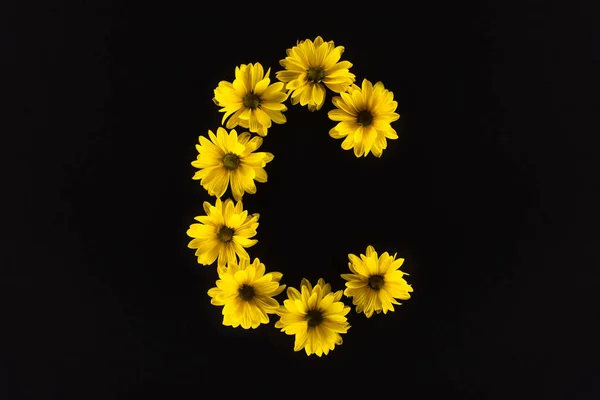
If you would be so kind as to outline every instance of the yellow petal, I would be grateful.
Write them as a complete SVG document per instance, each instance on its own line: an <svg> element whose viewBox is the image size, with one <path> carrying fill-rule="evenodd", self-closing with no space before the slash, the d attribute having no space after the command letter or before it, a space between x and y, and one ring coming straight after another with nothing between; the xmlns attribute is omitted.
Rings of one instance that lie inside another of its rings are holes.
<svg viewBox="0 0 600 400"><path fill-rule="evenodd" d="M335 109L328 112L328 116L331 120L336 121L356 121L357 117L346 112L346 111L339 109Z"/></svg>

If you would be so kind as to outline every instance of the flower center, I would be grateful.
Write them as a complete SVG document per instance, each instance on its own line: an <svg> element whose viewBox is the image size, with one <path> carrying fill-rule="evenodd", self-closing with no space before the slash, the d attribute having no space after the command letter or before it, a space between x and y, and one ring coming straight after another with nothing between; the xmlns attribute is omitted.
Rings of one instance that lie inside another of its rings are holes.
<svg viewBox="0 0 600 400"><path fill-rule="evenodd" d="M384 278L380 275L371 275L373 276L369 277L369 281L368 283L371 288L375 290L379 290L383 287L384 283Z"/></svg>
<svg viewBox="0 0 600 400"><path fill-rule="evenodd" d="M308 80L312 81L314 83L318 83L322 81L325 77L325 70L319 67L311 67L307 72L308 76Z"/></svg>
<svg viewBox="0 0 600 400"><path fill-rule="evenodd" d="M368 111L361 111L358 116L357 118L357 122L364 126L367 126L371 124L373 120L373 118L372 114Z"/></svg>
<svg viewBox="0 0 600 400"><path fill-rule="evenodd" d="M256 95L253 93L249 93L243 97L243 103L246 108L252 109L256 109L260 103L260 98Z"/></svg>
<svg viewBox="0 0 600 400"><path fill-rule="evenodd" d="M323 317L320 311L316 310L311 310L307 312L306 317L305 317L309 327L315 327L322 323L323 319Z"/></svg>
<svg viewBox="0 0 600 400"><path fill-rule="evenodd" d="M239 296L242 300L247 301L251 300L254 297L255 293L254 288L251 286L244 284L238 290Z"/></svg>
<svg viewBox="0 0 600 400"><path fill-rule="evenodd" d="M225 168L229 170L234 170L238 167L240 163L240 159L238 155L230 153L228 153L223 156L222 161L224 165Z"/></svg>
<svg viewBox="0 0 600 400"><path fill-rule="evenodd" d="M222 226L219 231L217 235L218 239L226 243L230 242L232 239L234 234L234 230L228 227L224 226Z"/></svg>

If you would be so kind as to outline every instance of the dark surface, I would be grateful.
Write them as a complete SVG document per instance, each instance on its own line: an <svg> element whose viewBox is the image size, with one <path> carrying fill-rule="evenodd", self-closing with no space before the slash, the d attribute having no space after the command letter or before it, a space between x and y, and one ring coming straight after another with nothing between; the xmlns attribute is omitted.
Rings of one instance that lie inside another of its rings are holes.
<svg viewBox="0 0 600 400"><path fill-rule="evenodd" d="M591 13L581 8L522 1L518 7L493 4L472 6L424 4L309 14L307 20L288 20L281 9L254 4L252 12L234 12L235 6L208 9L193 2L139 6L119 4L19 7L8 12L7 60L23 74L9 112L18 121L20 145L6 150L12 163L9 172L18 217L4 255L10 268L7 331L11 333L4 399L56 398L61 399L202 398L206 396L272 394L343 395L360 393L415 398L437 395L453 398L535 398L598 399L595 297L598 265L596 211L598 184L591 161L598 156L588 137L595 131L585 118L593 106L584 100L592 82L585 76L598 67L598 47L592 48ZM219 127L221 115L210 99L219 80L232 80L235 65L257 61L276 72L288 46L319 35L346 47L345 55L359 79L381 80L395 94L401 118L394 125L401 139L390 142L381 159L356 157L328 135L330 101L317 113L290 104L287 124L271 127L262 149L276 155L267 167L269 182L258 185L258 194L244 197L246 209L261 214L257 245L248 252L284 275L283 283L297 288L303 276L314 282L321 276L342 290L348 253L362 253L370 243L379 251L399 252L415 292L396 312L367 319L353 312L344 344L323 358L293 352L293 339L268 324L250 332L221 325L220 308L212 306L206 293L217 277L215 267L198 266L185 231L209 198L193 176L197 137Z"/></svg>

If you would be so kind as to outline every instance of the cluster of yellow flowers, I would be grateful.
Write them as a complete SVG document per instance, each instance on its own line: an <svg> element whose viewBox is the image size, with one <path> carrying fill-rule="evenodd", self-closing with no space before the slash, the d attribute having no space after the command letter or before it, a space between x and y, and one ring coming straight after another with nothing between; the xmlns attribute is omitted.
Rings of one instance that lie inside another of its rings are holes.
<svg viewBox="0 0 600 400"><path fill-rule="evenodd" d="M187 232L192 239L187 247L195 249L198 264L209 265L217 262L218 279L215 286L207 292L213 305L222 306L223 325L251 329L269 323L269 313L279 316L274 326L289 335L295 335L294 350L322 356L343 342L340 334L346 334L350 327L346 316L351 309L342 302L342 295L352 298L357 313L363 313L369 318L375 313L393 311L398 299L409 299L412 288L403 277L405 273L399 270L404 260L386 252L380 255L370 245L360 257L348 254L350 273L340 275L346 282L346 289L333 292L330 284L320 278L314 286L306 279L301 280L299 289L287 287L287 299L281 304L274 298L284 290L281 272L268 272L257 257L251 262L246 249L255 245L259 216L243 209L242 198L245 193L252 194L256 192L255 182L267 182L265 167L273 158L273 153L257 152L272 123L282 124L286 122L284 102L290 97L293 105L307 106L311 112L321 109L325 101L327 88L338 95L331 99L335 108L327 113L330 119L339 123L328 132L335 139L345 138L341 145L344 150L353 149L356 157L366 156L370 152L379 158L387 145L386 139L397 139L397 134L390 124L399 118L392 93L379 81L374 85L364 78L361 88L354 84L355 76L349 70L353 65L347 61L339 61L345 48L317 37L314 41L308 39L287 50L287 56L279 62L284 69L275 73L279 82L271 83L269 68L266 73L260 63L236 66L234 82L220 81L214 92L214 101L223 113L222 126L217 128L216 134L209 130L208 137L200 136L197 146L198 156L191 164L199 170L193 176L216 201L214 205L204 201L205 215L196 217L197 223L192 224ZM229 186L234 199L221 200ZM249 130L238 134L234 128L239 127Z"/></svg>

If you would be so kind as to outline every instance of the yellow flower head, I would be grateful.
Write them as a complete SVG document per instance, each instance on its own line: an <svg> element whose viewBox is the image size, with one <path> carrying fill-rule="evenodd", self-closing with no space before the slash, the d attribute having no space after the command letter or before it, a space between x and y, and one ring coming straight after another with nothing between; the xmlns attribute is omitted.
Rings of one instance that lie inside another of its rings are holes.
<svg viewBox="0 0 600 400"><path fill-rule="evenodd" d="M378 82L373 86L370 81L364 79L361 88L354 84L347 92L333 98L332 102L337 108L328 112L329 118L334 121L340 121L329 133L332 138L339 139L346 137L340 146L347 151L353 148L356 157L366 156L371 152L377 157L381 156L383 151L387 146L386 139L397 139L398 135L395 130L391 127L390 123L399 119L400 115L395 112L398 103L393 100L393 92L386 89L382 83Z"/></svg>
<svg viewBox="0 0 600 400"><path fill-rule="evenodd" d="M236 201L240 201L245 192L252 194L256 193L256 186L254 181L267 182L267 174L264 168L273 158L273 154L265 152L254 152L262 145L263 139L259 137L250 138L250 132L244 132L238 136L234 129L228 134L224 128L218 127L216 136L212 131L208 130L210 140L203 136L199 136L199 144L195 146L199 154L196 160L191 163L194 167L201 169L193 176L193 180L200 180L201 184L210 194L221 198L230 184L232 193Z"/></svg>
<svg viewBox="0 0 600 400"><path fill-rule="evenodd" d="M324 85L334 92L338 93L346 91L355 79L355 75L348 71L353 65L347 61L339 61L344 50L343 46L335 47L333 41L325 42L319 35L314 42L309 39L299 41L297 45L286 51L287 57L279 62L285 69L276 73L277 78L281 81L286 83L286 89L290 91L292 104L308 105L310 111L318 110L323 106L325 99L325 89Z"/></svg>
<svg viewBox="0 0 600 400"><path fill-rule="evenodd" d="M345 317L351 309L340 301L343 291L331 292L331 286L322 279L318 280L317 284L313 288L308 280L303 279L301 283L301 291L291 287L287 289L288 299L284 300L284 306L280 307L277 313L281 319L274 326L289 335L295 335L295 342L294 351L299 351L304 348L307 355L314 354L320 357L334 349L335 345L341 345L343 340L340 334L346 334L350 326Z"/></svg>
<svg viewBox="0 0 600 400"><path fill-rule="evenodd" d="M256 257L251 265L249 260L241 260L239 264L232 262L226 267L219 267L219 279L216 283L217 287L212 288L207 292L211 299L211 304L218 306L224 306L222 311L223 317L223 325L237 327L241 325L244 329L257 328L261 323L265 324L269 323L269 314L274 314L279 307L279 303L273 297L280 294L286 286L279 283L283 273L277 272L265 273L265 265Z"/></svg>
<svg viewBox="0 0 600 400"><path fill-rule="evenodd" d="M243 206L241 201L234 205L232 200L228 199L223 202L217 197L215 207L205 201L203 205L206 215L194 218L201 223L192 224L186 234L193 238L187 246L196 250L195 254L198 258L198 263L204 265L211 265L218 257L218 265L223 266L228 263L237 262L237 258L249 260L249 256L245 249L254 245L259 241L250 238L255 237L258 224L259 214L248 215L247 211L243 210Z"/></svg>
<svg viewBox="0 0 600 400"><path fill-rule="evenodd" d="M383 311L384 315L389 311L394 311L393 304L400 305L395 299L408 300L413 289L402 276L406 274L399 270L405 259L400 258L396 259L396 254L392 257L386 252L379 257L372 246L367 246L366 255L361 254L359 258L353 254L349 254L349 268L353 274L341 274L342 278L348 281L344 293L347 297L351 297L357 313L365 312L366 317L370 318L374 312L379 313Z"/></svg>
<svg viewBox="0 0 600 400"><path fill-rule="evenodd" d="M282 112L287 111L287 107L281 103L287 99L287 95L281 82L270 84L270 67L265 75L262 65L258 63L254 63L238 65L235 70L235 78L233 82L221 81L215 90L213 101L222 108L218 111L224 112L222 123L229 117L226 126L230 130L238 125L262 136L266 136L272 121L278 124L286 123L286 119Z"/></svg>

